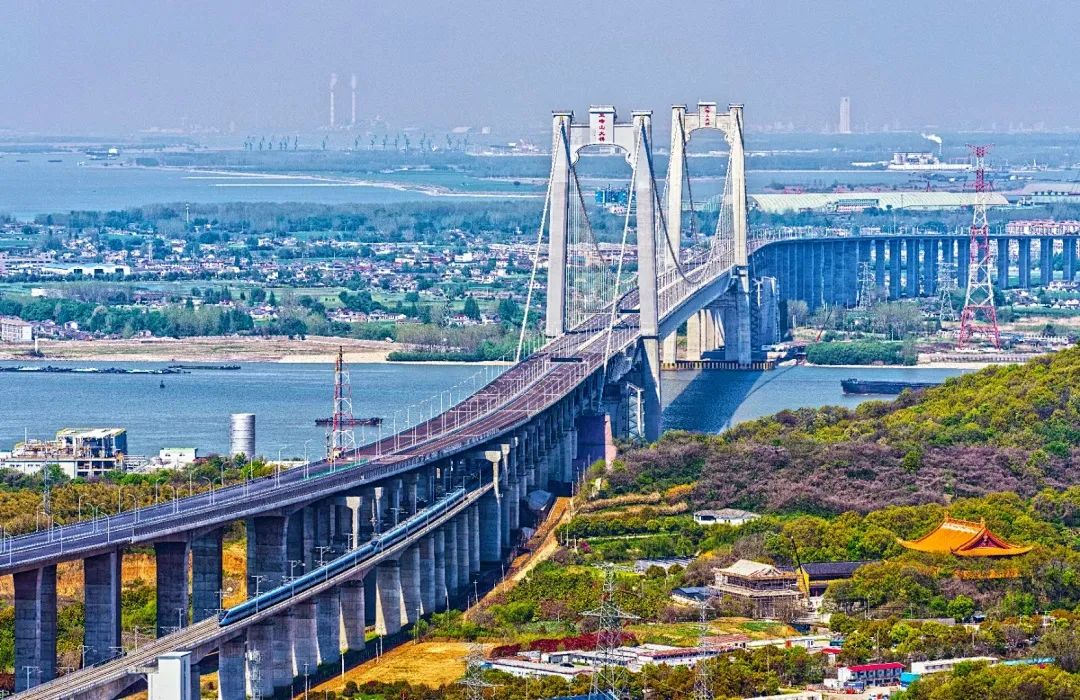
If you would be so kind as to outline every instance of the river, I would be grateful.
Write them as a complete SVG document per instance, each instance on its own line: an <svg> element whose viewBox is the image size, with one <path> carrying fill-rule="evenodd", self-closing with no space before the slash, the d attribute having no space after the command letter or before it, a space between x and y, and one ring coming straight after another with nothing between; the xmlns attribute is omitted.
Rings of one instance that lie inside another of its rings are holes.
<svg viewBox="0 0 1080 700"><path fill-rule="evenodd" d="M136 167L115 162L82 161L82 154L5 154L0 159L0 214L9 214L20 220L32 220L36 215L77 210L107 211L158 203L294 202L328 204L357 204L390 203L430 199L435 192L472 197L543 196L544 184L533 181L515 183L507 179L490 179L440 171L412 171L371 176L379 182L342 174L290 175ZM838 182L853 186L880 185L902 185L912 180L909 173L844 170L750 170L746 173L750 192L759 192L773 185L829 187ZM704 200L723 189L723 178L695 178L694 199ZM589 187L607 184L624 185L626 181L589 180Z"/></svg>
<svg viewBox="0 0 1080 700"><path fill-rule="evenodd" d="M196 370L188 374L164 376L24 373L0 373L0 450L6 450L25 436L47 438L63 427L125 427L132 454L154 455L163 447L198 447L201 454L227 451L229 415L235 412L256 413L257 451L267 456L314 457L322 454L325 430L315 426L315 419L331 415L332 365L280 363L246 363L237 371ZM731 425L785 409L832 404L853 406L870 397L843 395L839 380L848 377L940 381L962 370L933 368L861 368L789 367L766 372L672 372L663 374L664 427L716 433ZM390 426L438 408L440 390L445 402L471 391L491 368L462 365L355 364L351 368L353 412L356 417L382 416ZM145 363L50 362L57 366L96 367L162 367Z"/></svg>

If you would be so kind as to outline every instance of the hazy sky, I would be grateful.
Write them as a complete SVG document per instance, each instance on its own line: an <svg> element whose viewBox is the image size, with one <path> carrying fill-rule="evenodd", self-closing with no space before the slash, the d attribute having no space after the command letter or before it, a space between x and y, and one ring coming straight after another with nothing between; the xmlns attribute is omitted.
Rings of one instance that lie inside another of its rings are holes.
<svg viewBox="0 0 1080 700"><path fill-rule="evenodd" d="M1047 126L1080 125L1080 52L1076 51L1080 3L983 0L828 1L620 0L368 0L345 2L170 1L0 0L0 128L54 132L116 132L188 122L223 127L234 121L239 130L308 129L326 123L329 73L339 73L338 116L347 120L349 75L358 74L361 118L379 115L395 126L545 126L551 109L611 102L624 112L644 106L663 114L672 102L744 101L749 122L790 121L817 129L836 120L839 97L851 95L854 125L876 128L887 122L945 127L1045 122Z"/></svg>

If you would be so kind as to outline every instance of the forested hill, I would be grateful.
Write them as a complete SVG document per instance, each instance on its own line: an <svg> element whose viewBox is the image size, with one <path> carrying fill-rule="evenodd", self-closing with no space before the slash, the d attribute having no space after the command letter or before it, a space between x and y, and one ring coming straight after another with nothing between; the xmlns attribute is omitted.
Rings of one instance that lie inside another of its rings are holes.
<svg viewBox="0 0 1080 700"><path fill-rule="evenodd" d="M854 410L832 407L788 411L743 424L717 437L673 432L651 447L628 451L611 472L608 488L615 493L651 491L676 484L696 482L692 497L696 505L733 506L762 510L837 513L852 510L866 512L889 505L946 501L950 498L1011 490L1027 497L1046 487L1061 488L1080 482L1080 348L1024 364L994 367L949 380L943 386L884 402L866 402Z"/></svg>

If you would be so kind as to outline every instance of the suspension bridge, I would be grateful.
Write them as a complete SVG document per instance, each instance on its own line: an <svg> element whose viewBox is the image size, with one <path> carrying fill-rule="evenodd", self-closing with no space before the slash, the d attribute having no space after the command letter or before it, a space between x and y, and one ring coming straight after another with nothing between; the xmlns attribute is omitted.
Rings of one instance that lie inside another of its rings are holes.
<svg viewBox="0 0 1080 700"><path fill-rule="evenodd" d="M539 516L527 506L537 494L567 493L587 466L612 454L612 437L634 435L654 441L661 431L661 366L677 362L676 334L685 325L689 355L723 347L725 361L738 368L751 365L754 336L769 335L767 318L777 300L751 278L747 232L742 106L701 102L694 113L674 106L668 171L655 172L652 114L641 110L620 122L613 106L594 106L580 123L572 112L553 113L551 168L516 361L483 387L446 410L357 448L336 449L325 459L259 479L104 517L61 525L1 541L0 575L14 575L16 686L21 698L114 697L162 670L156 661L169 652L184 660L191 697L198 697L198 675L217 670L221 698L286 696L305 670L358 661L373 653L363 631L371 625L382 639L397 640L424 615L468 602L481 583L497 578L520 542L522 528ZM629 198L617 253L604 253L592 226L578 170L582 154L595 149L623 154L631 169ZM136 652L125 649L120 620L121 564L125 548L152 546L156 559L157 639ZM730 161L716 226L707 236L696 232L686 149L694 132L713 129L727 141ZM81 668L56 677L56 565L78 559L83 563L86 619ZM269 601L266 607L223 610L222 532L239 520L247 529L247 590L250 599ZM528 335L540 274L546 274L543 345L528 353ZM548 267L539 264L546 244Z"/></svg>

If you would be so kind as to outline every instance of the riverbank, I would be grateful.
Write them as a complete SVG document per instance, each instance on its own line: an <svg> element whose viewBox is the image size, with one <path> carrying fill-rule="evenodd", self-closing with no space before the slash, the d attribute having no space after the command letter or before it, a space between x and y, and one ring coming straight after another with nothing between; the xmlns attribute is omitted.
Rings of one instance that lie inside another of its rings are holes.
<svg viewBox="0 0 1080 700"><path fill-rule="evenodd" d="M392 350L401 349L400 345L390 342L316 336L301 339L282 337L237 336L211 336L178 339L172 338L145 338L114 340L39 340L38 345L40 356L32 356L32 347L26 344L0 343L0 360L29 361L46 361L51 360L101 362L182 362L205 363L240 362L329 363L335 361L339 347L343 349L345 360L350 363L384 363Z"/></svg>

